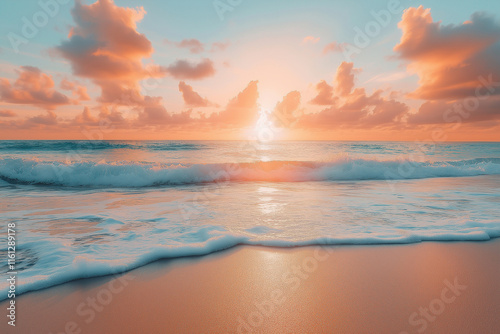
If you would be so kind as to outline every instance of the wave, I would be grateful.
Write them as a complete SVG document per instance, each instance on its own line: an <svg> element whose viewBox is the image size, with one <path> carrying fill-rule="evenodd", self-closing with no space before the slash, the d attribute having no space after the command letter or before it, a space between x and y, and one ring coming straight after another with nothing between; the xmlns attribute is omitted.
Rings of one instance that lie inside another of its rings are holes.
<svg viewBox="0 0 500 334"><path fill-rule="evenodd" d="M89 278L120 274L143 266L158 260L195 256L202 256L243 245L256 246L279 247L287 248L291 247L316 246L396 244L409 244L430 241L486 241L500 237L500 221L493 221L485 223L478 223L470 221L464 221L456 230L414 231L410 232L402 230L382 233L374 233L370 236L350 235L317 238L292 241L288 240L259 238L259 232L247 234L235 234L219 226L204 227L194 234L206 240L199 242L173 245L148 244L147 251L141 254L136 249L132 256L122 255L119 261L111 259L92 259L90 254L67 254L72 258L71 262L63 266L57 266L55 271L50 272L51 261L56 261L61 258L61 249L55 249L54 241L45 240L46 246L53 251L53 255L39 256L46 261L38 266L43 266L43 274L37 274L33 276L25 276L29 272L24 272L23 279L17 283L16 294L19 295L28 292L47 288L75 280ZM8 282L0 282L0 301L7 299ZM26 259L33 262L33 257L38 257L31 248L19 251L29 254L30 258ZM131 243L130 237L126 240ZM28 246L34 246L32 242ZM63 248L68 251L67 247Z"/></svg>
<svg viewBox="0 0 500 334"><path fill-rule="evenodd" d="M194 150L207 149L206 145L194 143L174 141L154 142L141 141L136 142L128 141L96 141L78 140L76 141L0 141L0 151L37 151L70 152L83 153L91 151L102 150L125 149L161 151L173 151Z"/></svg>
<svg viewBox="0 0 500 334"><path fill-rule="evenodd" d="M344 157L329 162L281 161L256 162L250 163L199 164L185 165L177 164L117 162L111 163L99 162L88 162L68 163L10 158L0 159L0 180L12 184L50 185L70 187L116 187L120 188L180 185L220 182L255 182L259 181L276 182L329 181L386 180L416 179L442 177L456 177L500 174L500 158L485 158L456 161L426 162L417 162L409 160L389 160L357 159Z"/></svg>

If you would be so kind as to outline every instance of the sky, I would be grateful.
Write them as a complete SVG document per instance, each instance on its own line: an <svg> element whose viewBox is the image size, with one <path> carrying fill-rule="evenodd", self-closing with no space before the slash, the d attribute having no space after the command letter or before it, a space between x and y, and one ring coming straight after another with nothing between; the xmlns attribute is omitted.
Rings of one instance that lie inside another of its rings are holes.
<svg viewBox="0 0 500 334"><path fill-rule="evenodd" d="M478 0L460 3L445 1L364 0L360 1L296 0L279 1L249 0L136 1L122 0L35 0L29 1L3 1L0 6L0 139L111 139L150 140L171 139L194 140L372 140L425 141L499 141L500 136L500 2Z"/></svg>

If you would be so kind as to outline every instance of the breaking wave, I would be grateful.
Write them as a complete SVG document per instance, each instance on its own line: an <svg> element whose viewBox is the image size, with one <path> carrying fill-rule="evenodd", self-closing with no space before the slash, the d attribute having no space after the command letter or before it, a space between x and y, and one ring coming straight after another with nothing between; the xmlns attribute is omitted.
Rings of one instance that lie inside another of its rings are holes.
<svg viewBox="0 0 500 334"><path fill-rule="evenodd" d="M500 174L500 158L484 158L456 161L418 162L407 160L389 160L357 159L345 157L330 162L276 161L245 163L201 164L180 164L116 162L112 163L100 162L87 162L67 163L26 159L16 159L8 158L0 159L0 179L9 184L53 185L71 187L115 187L122 188L196 184L216 182L255 182L259 181L278 182L383 180L419 179L441 177L456 177Z"/></svg>

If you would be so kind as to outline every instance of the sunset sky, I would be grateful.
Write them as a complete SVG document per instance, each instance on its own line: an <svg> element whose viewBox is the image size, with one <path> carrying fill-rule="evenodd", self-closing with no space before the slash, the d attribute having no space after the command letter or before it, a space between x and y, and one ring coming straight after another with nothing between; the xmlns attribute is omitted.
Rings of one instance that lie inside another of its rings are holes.
<svg viewBox="0 0 500 334"><path fill-rule="evenodd" d="M106 0L92 1L43 0L39 1L8 1L0 6L0 139L255 139L463 141L473 140L500 141L500 2L479 0L457 3L453 1L299 1L229 0L213 1L145 1Z"/></svg>

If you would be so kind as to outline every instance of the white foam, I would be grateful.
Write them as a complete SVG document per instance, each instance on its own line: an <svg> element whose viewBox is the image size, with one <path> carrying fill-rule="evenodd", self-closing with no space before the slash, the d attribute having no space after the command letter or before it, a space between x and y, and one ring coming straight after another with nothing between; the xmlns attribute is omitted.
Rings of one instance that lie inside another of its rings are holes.
<svg viewBox="0 0 500 334"><path fill-rule="evenodd" d="M434 229L430 230L422 229L410 232L396 228L390 229L377 233L350 233L307 239L292 240L266 237L266 232L273 233L279 230L258 226L243 234L233 233L220 226L205 226L193 231L177 236L176 242L166 245L158 243L151 243L146 246L143 241L134 236L125 243L121 242L117 248L101 248L89 249L82 253L76 252L62 242L48 239L23 243L23 248L33 248L42 252L37 267L19 275L22 279L18 281L17 294L46 288L73 280L121 273L161 259L204 255L233 247L240 244L282 247L290 247L316 245L362 245L385 244L405 244L426 241L485 241L500 236L500 221L493 221L485 223L466 222L453 231ZM6 281L1 281L0 286L0 300L6 299L8 287Z"/></svg>

